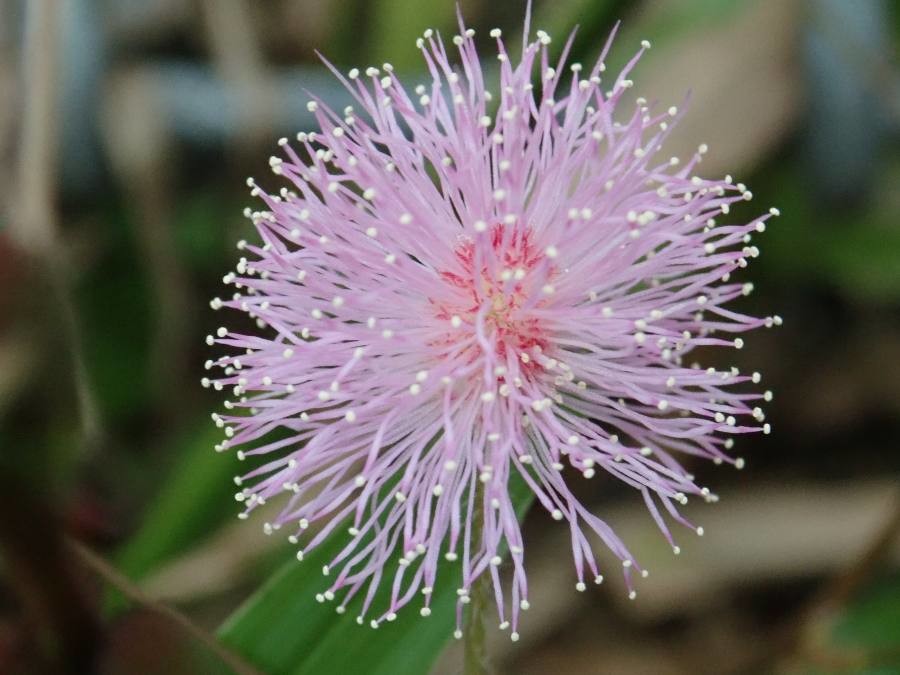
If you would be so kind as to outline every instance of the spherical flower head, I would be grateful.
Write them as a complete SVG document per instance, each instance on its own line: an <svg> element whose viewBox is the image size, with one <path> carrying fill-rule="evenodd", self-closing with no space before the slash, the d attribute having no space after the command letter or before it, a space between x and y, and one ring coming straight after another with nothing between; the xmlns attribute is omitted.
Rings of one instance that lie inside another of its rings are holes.
<svg viewBox="0 0 900 675"><path fill-rule="evenodd" d="M576 588L602 580L605 565L595 558L593 543L603 542L634 596L632 576L646 573L609 526L574 497L572 485L603 472L638 490L664 536L678 553L671 521L702 535L677 509L692 496L716 500L681 464L679 455L743 465L729 454L734 434L769 431L757 402L772 395L750 392L760 376L699 366L689 354L699 347L741 348L743 331L781 321L747 317L725 306L752 288L730 277L759 252L749 241L774 211L747 223L734 219L729 207L751 197L742 185L697 176L704 147L683 161L659 154L680 113L623 103L630 71L648 43L618 75L605 74L606 47L593 67L564 66L571 38L553 67L546 32L531 41L526 20L525 45L515 59L495 29L500 88L488 92L471 31L462 26L451 47L429 30L418 41L430 78L409 92L388 65L339 76L358 103L340 112L310 101L321 130L280 141L283 153L269 164L288 184L275 195L248 181L266 209L249 212L260 242L239 244L245 255L225 280L237 289L231 299L212 301L251 316L259 329L221 329L207 341L227 347L227 354L207 363L223 372L205 383L234 393L223 414L212 415L226 435L218 450L235 449L250 469L236 480L244 517L269 500L282 499L283 509L265 530L283 532L298 548L298 559L332 535L347 541L325 570L328 585L319 600L335 601L339 612L357 595L359 620L378 625L414 599L426 617L435 583L458 586L458 623L473 582L484 574L493 579L500 618L515 640L520 611L529 607L522 534L508 485L522 479L554 520L565 521L571 531ZM388 606L372 607L379 583L393 588ZM453 560L456 579L437 579L439 559ZM497 570L502 564L512 572L505 584Z"/></svg>

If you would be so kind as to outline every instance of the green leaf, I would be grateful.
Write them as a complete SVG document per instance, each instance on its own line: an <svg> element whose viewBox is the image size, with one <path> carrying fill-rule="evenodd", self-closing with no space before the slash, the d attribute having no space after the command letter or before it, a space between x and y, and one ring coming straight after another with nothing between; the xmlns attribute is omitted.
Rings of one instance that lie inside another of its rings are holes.
<svg viewBox="0 0 900 675"><path fill-rule="evenodd" d="M178 460L171 469L159 493L152 501L137 532L117 556L117 564L120 570L134 580L143 577L160 563L189 548L207 536L231 513L233 488L232 477L236 471L236 460L234 454L217 454L212 448L222 437L221 430L208 423L184 440L174 455ZM112 604L117 605L120 599Z"/></svg>
<svg viewBox="0 0 900 675"><path fill-rule="evenodd" d="M265 672L274 675L307 675L326 673L385 675L426 672L450 636L455 624L456 582L457 569L451 563L441 562L431 604L432 616L423 619L414 605L406 606L394 622L385 622L377 630L357 625L352 602L345 615L335 614L335 603L319 604L313 597L325 587L321 570L344 545L343 538L338 534L307 555L303 563L289 562L225 622L218 633L223 641ZM534 497L522 480L510 484L513 501L521 517ZM390 582L383 580L372 606L386 607L390 596Z"/></svg>

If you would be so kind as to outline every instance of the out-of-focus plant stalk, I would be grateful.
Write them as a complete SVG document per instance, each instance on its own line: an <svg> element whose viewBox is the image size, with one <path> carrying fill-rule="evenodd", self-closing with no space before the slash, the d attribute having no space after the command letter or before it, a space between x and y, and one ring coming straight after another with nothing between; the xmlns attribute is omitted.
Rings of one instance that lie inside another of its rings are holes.
<svg viewBox="0 0 900 675"><path fill-rule="evenodd" d="M170 621L180 630L200 643L213 653L235 673L239 675L262 675L259 671L248 663L245 659L222 644L212 635L196 624L184 614L173 608L154 600L145 594L140 588L101 557L86 546L74 540L68 540L67 547L72 550L85 566L92 570L129 599L145 609L155 612Z"/></svg>
<svg viewBox="0 0 900 675"><path fill-rule="evenodd" d="M487 610L490 596L490 576L486 573L477 577L470 589L470 599L468 615L464 628L464 675L488 675L493 671L490 667L486 646L485 615ZM483 493L480 481L476 488L474 499L475 505L471 527L471 541L476 542L481 541L483 528Z"/></svg>
<svg viewBox="0 0 900 675"><path fill-rule="evenodd" d="M57 236L57 220L54 205L56 199L59 68L60 14L63 6L52 0L35 0L26 4L25 34L22 78L24 94L19 155L19 198L15 206L15 216L11 220L11 232L18 245L40 265L42 274L48 279L58 305L61 327L70 353L83 437L83 452L100 438L99 417L89 384L82 356L82 341L71 289L70 261Z"/></svg>
<svg viewBox="0 0 900 675"><path fill-rule="evenodd" d="M63 5L55 0L36 0L26 3L21 79L23 95L16 195L10 220L10 237L40 274L28 277L41 283L29 292L39 300L50 286L57 323L51 330L62 333L70 354L82 431L82 453L99 437L97 419L82 360L78 326L69 281L68 257L58 242L55 210L57 117L60 16ZM10 588L20 597L32 633L28 637L39 651L40 671L67 673L93 672L102 643L102 630L96 612L80 586L63 544L63 520L49 497L41 476L19 475L20 464L7 458L9 470L15 474L6 478L0 506L0 540L5 570L11 578ZM49 455L44 454L43 465L49 465Z"/></svg>

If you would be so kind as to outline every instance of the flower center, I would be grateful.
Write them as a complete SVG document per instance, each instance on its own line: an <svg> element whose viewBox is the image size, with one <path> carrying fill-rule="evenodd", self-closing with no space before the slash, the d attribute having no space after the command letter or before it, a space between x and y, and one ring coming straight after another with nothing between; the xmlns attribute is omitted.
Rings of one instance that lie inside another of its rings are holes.
<svg viewBox="0 0 900 675"><path fill-rule="evenodd" d="M492 345L494 360L502 363L510 356L517 358L535 347L546 348L547 338L532 310L543 305L545 300L536 298L542 285L536 277L546 278L555 274L547 258L535 245L531 228L496 224L491 229L485 241L477 242L468 237L461 239L454 252L458 265L454 271L441 271L440 276L451 286L451 292L441 301L432 301L439 319L451 321L460 328L464 323ZM484 350L483 342L479 340L479 346L472 351ZM447 345L455 341L449 335Z"/></svg>

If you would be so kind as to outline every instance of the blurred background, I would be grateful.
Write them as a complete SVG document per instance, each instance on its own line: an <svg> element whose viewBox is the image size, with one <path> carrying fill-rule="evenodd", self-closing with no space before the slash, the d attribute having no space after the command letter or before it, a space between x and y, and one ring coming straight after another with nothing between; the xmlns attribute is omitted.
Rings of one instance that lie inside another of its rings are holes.
<svg viewBox="0 0 900 675"><path fill-rule="evenodd" d="M347 97L315 57L316 48L342 69L390 61L412 85L422 76L414 40L426 26L454 33L454 2L447 0L0 0L0 521L0 673L229 673L208 639L223 620L293 554L287 543L261 533L262 518L238 522L232 497L236 458L212 450L220 435L209 418L220 397L198 385L209 353L203 337L221 323L208 304L237 258L233 242L253 235L241 209L251 204L244 179L265 174L277 137L312 128L305 103L311 90L341 108ZM636 494L610 480L584 482L581 496L614 526L652 573L631 603L614 575L598 592L574 593L567 532L536 511L526 521L532 602L517 646L490 626L487 634L499 674L900 673L900 76L900 7L883 0L535 0L535 27L548 30L560 48L569 29L578 23L575 60L592 61L616 20L624 21L608 63L620 67L647 37L654 45L635 71L635 94L668 107L691 93L690 111L670 147L682 156L704 141L711 148L699 172L712 178L729 172L755 192L746 217L776 205L783 213L759 239L762 255L747 272L757 291L741 302L748 313L783 315L785 326L749 336L738 365L761 372L776 396L768 411L774 434L738 442L748 466L741 472L705 464L692 467L721 495L720 503L690 511L707 533L674 558ZM486 49L494 25L514 37L522 22L524 1L462 0L463 11ZM460 651L454 644L436 661L434 673L459 673Z"/></svg>

